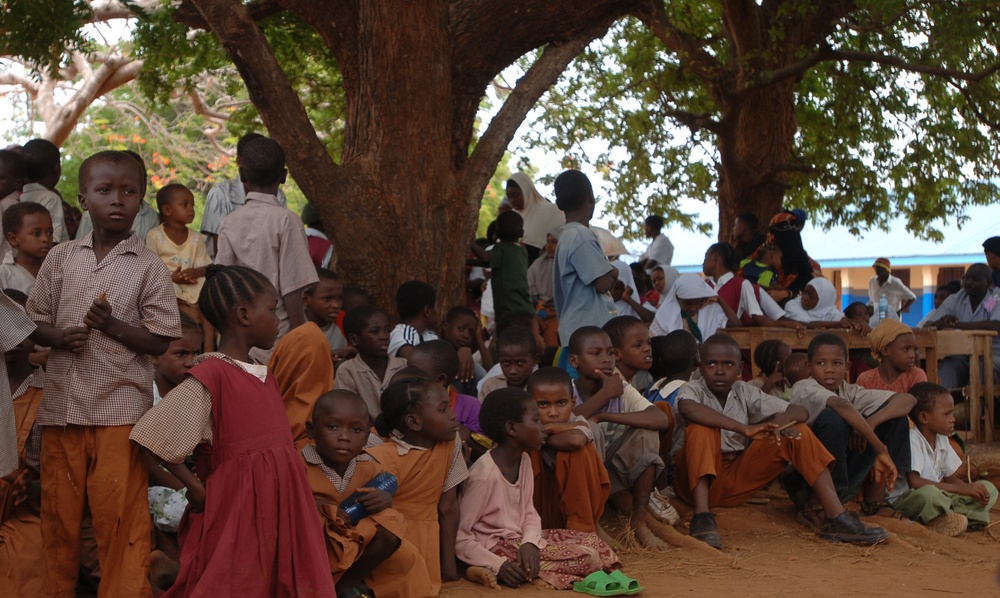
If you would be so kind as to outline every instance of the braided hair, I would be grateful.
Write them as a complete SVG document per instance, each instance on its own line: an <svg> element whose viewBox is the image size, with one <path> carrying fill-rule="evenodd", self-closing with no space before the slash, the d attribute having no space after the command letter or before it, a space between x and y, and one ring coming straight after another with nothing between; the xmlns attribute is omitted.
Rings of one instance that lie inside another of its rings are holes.
<svg viewBox="0 0 1000 598"><path fill-rule="evenodd" d="M243 266L214 264L207 266L204 285L199 296L198 307L202 314L216 329L223 331L229 313L238 306L252 302L257 296L271 285L270 281L262 274L252 269Z"/></svg>
<svg viewBox="0 0 1000 598"><path fill-rule="evenodd" d="M769 339L761 342L756 348L753 355L753 360L755 364L765 376L769 376L774 373L781 358L782 349L785 344L781 340Z"/></svg>
<svg viewBox="0 0 1000 598"><path fill-rule="evenodd" d="M718 255L721 262L728 271L735 272L739 270L739 256L736 250L730 243L723 242L713 244L709 247L706 253L714 253Z"/></svg>
<svg viewBox="0 0 1000 598"><path fill-rule="evenodd" d="M392 384L382 392L380 400L381 413L375 419L374 425L379 435L386 437L390 435L393 430L400 430L406 415L412 413L434 388L441 388L441 385L425 376L419 376L398 381Z"/></svg>

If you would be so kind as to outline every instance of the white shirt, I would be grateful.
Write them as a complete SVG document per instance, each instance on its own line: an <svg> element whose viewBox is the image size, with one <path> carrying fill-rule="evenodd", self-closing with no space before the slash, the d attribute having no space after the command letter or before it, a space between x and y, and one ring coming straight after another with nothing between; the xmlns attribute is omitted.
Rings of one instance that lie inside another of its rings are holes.
<svg viewBox="0 0 1000 598"><path fill-rule="evenodd" d="M747 312L751 317L764 315L762 308L755 295L752 283L744 279L740 292L740 300L736 310L737 317L741 317ZM729 272L719 277L717 281L710 278L705 281L718 292L723 286L735 277L735 273Z"/></svg>
<svg viewBox="0 0 1000 598"><path fill-rule="evenodd" d="M418 332L414 327L403 323L398 323L391 332L388 350L388 355L394 357L403 346L416 346L424 342L438 339L437 335L430 330L426 330L422 333Z"/></svg>
<svg viewBox="0 0 1000 598"><path fill-rule="evenodd" d="M912 471L918 473L921 478L934 482L938 482L955 473L963 462L951 445L946 436L939 434L935 435L935 443L933 447L915 426L909 432ZM905 476L900 476L897 482L896 487L889 498L893 501L910 489Z"/></svg>
<svg viewBox="0 0 1000 598"><path fill-rule="evenodd" d="M668 237L661 232L652 240L647 249L640 257L640 260L648 259L657 263L647 265L647 273L651 273L656 265L667 266L671 265L674 248Z"/></svg>
<svg viewBox="0 0 1000 598"><path fill-rule="evenodd" d="M618 280L623 282L626 288L632 288L632 298L635 302L639 300L639 295L631 268L620 259L616 259L610 263L619 271ZM618 316L633 316L637 317L638 315L634 310L624 299L619 299L615 304Z"/></svg>
<svg viewBox="0 0 1000 598"><path fill-rule="evenodd" d="M911 300L915 300L915 294L897 277L890 275L885 284L880 285L877 276L872 276L869 281L868 289L869 295L869 300L868 304L877 307L881 294L885 294L887 299L889 308L899 313L904 303ZM894 319L899 319L898 316Z"/></svg>

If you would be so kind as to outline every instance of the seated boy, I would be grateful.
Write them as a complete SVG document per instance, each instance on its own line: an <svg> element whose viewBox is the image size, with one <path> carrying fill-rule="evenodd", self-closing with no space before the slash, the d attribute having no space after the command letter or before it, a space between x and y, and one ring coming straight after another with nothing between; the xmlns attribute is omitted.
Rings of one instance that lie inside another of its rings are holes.
<svg viewBox="0 0 1000 598"><path fill-rule="evenodd" d="M397 313L401 321L391 330L388 348L388 354L395 357L406 358L414 346L426 341L433 340L438 338L434 331L438 325L438 313L436 305L437 295L433 287L425 282L414 280L405 282L398 287L396 294Z"/></svg>
<svg viewBox="0 0 1000 598"><path fill-rule="evenodd" d="M645 392L654 381L650 372L652 364L652 350L650 342L649 326L635 316L618 316L608 321L603 327L609 336L615 351L616 365L620 373L628 383L641 393Z"/></svg>
<svg viewBox="0 0 1000 598"><path fill-rule="evenodd" d="M810 428L836 460L831 474L840 500L845 503L853 498L874 467L874 474L864 488L863 514L875 514L888 505L885 499L887 489L891 491L899 473L905 474L911 470L907 415L916 402L912 395L878 390L868 390L844 380L848 365L846 342L838 335L827 333L818 335L810 342L807 352L812 377L793 385L790 403L806 409ZM794 500L802 485L796 480L790 484Z"/></svg>
<svg viewBox="0 0 1000 598"><path fill-rule="evenodd" d="M35 423L44 384L44 373L41 368L33 366L29 360L34 344L29 338L25 339L4 354L6 373L0 384L9 385L13 399L14 421L16 425L16 456L18 469L0 480L0 596L41 596L45 570L40 514L39 453L40 449L40 431ZM11 290L12 299L23 304L28 297ZM11 301L6 297L2 297L5 302Z"/></svg>
<svg viewBox="0 0 1000 598"><path fill-rule="evenodd" d="M53 245L53 229L51 217L48 212L42 205L35 203L18 203L4 212L2 219L2 229L4 238L15 253L12 263L0 263L0 288L16 289L26 294L30 294L41 266Z"/></svg>
<svg viewBox="0 0 1000 598"><path fill-rule="evenodd" d="M459 366L458 354L453 345L444 339L436 339L422 343L412 349L407 360L408 365L420 368L429 378L438 382L448 390L450 398L450 406L459 424L467 429L462 435L464 440L468 440L468 431L480 433L479 414L482 403L475 397L459 393L451 384L457 374Z"/></svg>
<svg viewBox="0 0 1000 598"><path fill-rule="evenodd" d="M392 495L382 490L364 487L368 482L385 471L373 458L363 451L372 425L364 402L352 391L334 390L319 397L308 425L308 434L316 445L306 444L302 449L309 482L320 512L331 569L338 595L362 596L367 595L413 597L429 596L430 582L423 556L404 536L406 525L402 515L392 507ZM357 500L365 515L355 522L341 506L355 492L361 493Z"/></svg>
<svg viewBox="0 0 1000 598"><path fill-rule="evenodd" d="M678 497L694 506L690 535L720 550L722 543L710 506L728 507L742 504L756 492L770 483L790 464L804 477L822 506L824 518L817 531L822 538L833 541L872 545L889 537L883 529L865 526L856 516L845 511L838 498L829 469L834 459L804 423L808 414L804 408L793 406L739 380L742 369L740 347L732 337L717 333L703 342L700 353L702 378L683 385L676 402L675 487Z"/></svg>
<svg viewBox="0 0 1000 598"><path fill-rule="evenodd" d="M542 529L562 528L588 532L598 532L598 524L611 490L611 484L608 474L594 443L594 435L586 419L574 414L573 383L566 371L553 367L543 367L530 375L527 382L527 389L539 407L540 417L546 435L542 450L530 452L535 480L533 501L541 519Z"/></svg>
<svg viewBox="0 0 1000 598"><path fill-rule="evenodd" d="M632 494L632 507L629 515L630 531L641 545L653 548L664 548L664 544L647 526L645 520L655 479L665 465L659 454L659 432L669 428L670 420L662 411L651 404L616 372L614 350L606 332L594 326L585 326L572 333L569 342L569 363L580 373L574 387L576 408L572 412L595 422L595 440L610 476L612 496L625 490Z"/></svg>
<svg viewBox="0 0 1000 598"><path fill-rule="evenodd" d="M322 330L330 344L332 361L337 364L356 355L356 349L349 346L346 338L337 324L343 301L343 283L338 274L325 268L317 268L316 273L320 280L315 284L306 288L303 294L303 302L307 319L317 325Z"/></svg>
<svg viewBox="0 0 1000 598"><path fill-rule="evenodd" d="M524 389L529 375L538 367L538 347L536 343L536 336L531 329L521 326L512 326L503 330L498 337L497 341L498 353L498 363L502 371L502 376L487 378L483 383L479 393L479 400L483 401L488 394L500 388L510 387Z"/></svg>
<svg viewBox="0 0 1000 598"><path fill-rule="evenodd" d="M382 391L389 385L390 380L395 373L407 366L406 360L388 354L389 328L387 315L377 306L366 304L353 309L344 317L344 331L348 341L359 352L355 357L344 362L337 371L334 383L334 388L353 392L363 399L373 420L381 412L380 401Z"/></svg>
<svg viewBox="0 0 1000 598"><path fill-rule="evenodd" d="M909 389L917 401L909 415L915 426L909 432L912 470L906 474L891 497L893 508L910 518L946 535L956 536L967 530L981 530L990 524L990 510L997 501L998 489L989 481L964 482L955 474L963 462L951 445L948 438L954 431L955 422L953 398L947 389L937 384L922 382Z"/></svg>
<svg viewBox="0 0 1000 598"><path fill-rule="evenodd" d="M465 382L456 378L452 383L461 393L473 396L478 396L478 384L486 375L486 370L493 367L493 357L483 338L483 331L478 315L470 308L463 306L456 306L447 311L441 330L441 337L449 342L460 352L464 349L474 354L479 356L479 363L474 364L474 378Z"/></svg>

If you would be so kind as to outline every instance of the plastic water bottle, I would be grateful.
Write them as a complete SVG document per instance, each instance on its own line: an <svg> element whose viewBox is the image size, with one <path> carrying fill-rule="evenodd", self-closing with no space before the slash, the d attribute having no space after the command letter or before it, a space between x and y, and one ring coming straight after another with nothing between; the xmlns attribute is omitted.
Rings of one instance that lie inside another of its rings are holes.
<svg viewBox="0 0 1000 598"><path fill-rule="evenodd" d="M341 503L340 508L344 510L350 518L353 525L357 525L359 521L368 515L367 509L362 504L358 502L358 498L363 494L360 492L355 492ZM367 483L364 486L384 491L393 496L398 490L398 481L395 476L387 472L383 472L374 477Z"/></svg>
<svg viewBox="0 0 1000 598"><path fill-rule="evenodd" d="M882 321L888 317L888 302L885 293L881 294L879 299L878 306L879 321Z"/></svg>

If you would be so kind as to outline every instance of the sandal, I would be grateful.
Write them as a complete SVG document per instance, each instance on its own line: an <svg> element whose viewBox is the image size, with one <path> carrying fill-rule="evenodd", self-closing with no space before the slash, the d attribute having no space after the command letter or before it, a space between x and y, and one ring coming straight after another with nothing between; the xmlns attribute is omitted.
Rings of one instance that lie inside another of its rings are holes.
<svg viewBox="0 0 1000 598"><path fill-rule="evenodd" d="M595 571L581 581L573 582L573 591L583 593L588 595L601 597L608 596L617 596L626 595L626 591L623 586L622 583L603 571Z"/></svg>
<svg viewBox="0 0 1000 598"><path fill-rule="evenodd" d="M638 581L626 575L620 570L614 570L609 575L609 577L619 582L622 586L626 595L632 595L637 594L643 591L644 587L640 585Z"/></svg>

